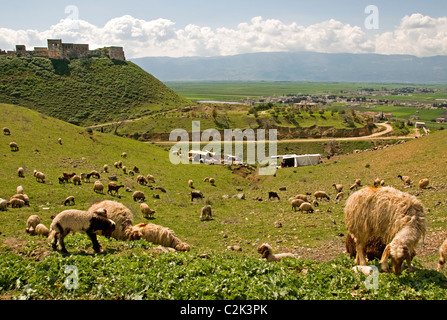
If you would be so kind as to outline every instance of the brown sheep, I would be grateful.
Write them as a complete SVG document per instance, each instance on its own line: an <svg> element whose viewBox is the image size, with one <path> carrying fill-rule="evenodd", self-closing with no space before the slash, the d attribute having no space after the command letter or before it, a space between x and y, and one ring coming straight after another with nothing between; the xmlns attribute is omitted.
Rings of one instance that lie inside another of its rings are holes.
<svg viewBox="0 0 447 320"><path fill-rule="evenodd" d="M113 182L109 182L108 185L108 189L107 193L112 195L112 191L113 192L116 194L114 195L118 195L118 192L120 188L124 187L124 185L118 185L117 183Z"/></svg>

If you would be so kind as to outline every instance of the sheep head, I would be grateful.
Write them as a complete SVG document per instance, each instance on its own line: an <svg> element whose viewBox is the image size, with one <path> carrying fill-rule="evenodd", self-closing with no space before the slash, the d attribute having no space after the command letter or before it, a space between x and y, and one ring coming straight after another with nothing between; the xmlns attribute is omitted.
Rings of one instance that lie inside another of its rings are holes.
<svg viewBox="0 0 447 320"><path fill-rule="evenodd" d="M386 246L380 261L382 265L382 269L384 272L388 272L388 266L387 262L388 258L391 258L393 274L398 275L402 272L402 266L404 259L407 263L411 272L412 267L411 266L411 261L417 253L413 250L410 250L407 245L403 244L397 244L392 242Z"/></svg>
<svg viewBox="0 0 447 320"><path fill-rule="evenodd" d="M264 244L259 247L258 247L257 251L262 255L261 258L267 258L270 254L272 250L270 246L266 243L264 243Z"/></svg>
<svg viewBox="0 0 447 320"><path fill-rule="evenodd" d="M102 233L106 238L110 238L112 234L116 227L116 223L113 221L103 216L96 213L94 213L90 221L90 226L91 230L96 231L102 231Z"/></svg>

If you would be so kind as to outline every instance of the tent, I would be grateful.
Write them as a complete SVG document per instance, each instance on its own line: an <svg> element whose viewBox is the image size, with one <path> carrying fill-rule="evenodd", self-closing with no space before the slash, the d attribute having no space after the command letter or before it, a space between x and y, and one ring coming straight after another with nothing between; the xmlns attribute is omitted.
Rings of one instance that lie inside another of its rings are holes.
<svg viewBox="0 0 447 320"><path fill-rule="evenodd" d="M322 158L320 154L312 154L298 155L294 154L292 155L284 155L274 156L271 158L282 158L282 164L286 167L296 167L303 166L316 165L322 163Z"/></svg>

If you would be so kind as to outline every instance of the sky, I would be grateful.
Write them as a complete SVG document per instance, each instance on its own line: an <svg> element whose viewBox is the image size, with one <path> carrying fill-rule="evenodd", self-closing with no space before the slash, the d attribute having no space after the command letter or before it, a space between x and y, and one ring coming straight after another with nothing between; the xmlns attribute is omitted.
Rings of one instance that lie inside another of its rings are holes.
<svg viewBox="0 0 447 320"><path fill-rule="evenodd" d="M172 57L233 55L252 52L307 51L334 53L359 53L406 54L420 56L447 55L447 2L438 0L417 1L413 0L306 0L227 0L223 1L203 0L159 0L139 1L135 0L107 1L45 0L37 1L23 0L2 3L0 13L0 49L13 50L16 44L25 44L29 50L36 46L46 46L47 38L61 38L63 42L88 43L91 49L107 46L123 46L127 58L150 56L168 56Z"/></svg>

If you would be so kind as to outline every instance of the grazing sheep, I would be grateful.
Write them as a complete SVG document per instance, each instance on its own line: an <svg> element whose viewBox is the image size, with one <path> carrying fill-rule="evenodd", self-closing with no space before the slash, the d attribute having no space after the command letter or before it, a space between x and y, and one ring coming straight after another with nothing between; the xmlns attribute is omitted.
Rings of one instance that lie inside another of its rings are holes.
<svg viewBox="0 0 447 320"><path fill-rule="evenodd" d="M314 194L314 196L316 199L317 200L325 198L325 199L330 200L330 199L326 192L322 191L316 191Z"/></svg>
<svg viewBox="0 0 447 320"><path fill-rule="evenodd" d="M405 185L411 185L411 180L409 176L403 176L399 174L397 177L403 181Z"/></svg>
<svg viewBox="0 0 447 320"><path fill-rule="evenodd" d="M386 246L383 242L381 238L373 237L368 239L365 246L365 253L368 261L372 261L375 259L380 259ZM351 258L356 257L356 244L354 240L349 233L346 237L345 245L347 253L349 253Z"/></svg>
<svg viewBox="0 0 447 320"><path fill-rule="evenodd" d="M374 187L384 186L385 183L384 180L379 179L381 178L376 178L374 181L373 186L374 184Z"/></svg>
<svg viewBox="0 0 447 320"><path fill-rule="evenodd" d="M19 148L17 143L15 142L11 142L10 141L9 146L12 152L13 151L19 151Z"/></svg>
<svg viewBox="0 0 447 320"><path fill-rule="evenodd" d="M215 179L211 177L209 179L209 183L214 186L215 184Z"/></svg>
<svg viewBox="0 0 447 320"><path fill-rule="evenodd" d="M337 193L338 193L342 192L343 188L343 185L342 184L338 184L334 183L332 186L334 187Z"/></svg>
<svg viewBox="0 0 447 320"><path fill-rule="evenodd" d="M23 194L24 192L24 190L22 186L18 186L16 189L16 193L19 194Z"/></svg>
<svg viewBox="0 0 447 320"><path fill-rule="evenodd" d="M127 158L127 153L125 152L124 151L121 155L121 157L126 158Z"/></svg>
<svg viewBox="0 0 447 320"><path fill-rule="evenodd" d="M190 251L190 246L179 239L175 235L174 231L168 228L153 224L140 223L134 226L129 236L129 240L136 240L143 239L154 244L158 244L166 247L170 247L176 250L181 251Z"/></svg>
<svg viewBox="0 0 447 320"><path fill-rule="evenodd" d="M50 229L51 234L50 235L53 250L57 250L57 243L59 243L62 253L68 253L65 247L64 239L70 232L73 234L77 232L86 233L92 241L94 251L98 253L101 251L101 247L97 240L96 231L102 231L106 237L110 237L116 226L114 222L106 217L106 210L102 209L103 210L95 212L76 210L65 210L56 215L51 224Z"/></svg>
<svg viewBox="0 0 447 320"><path fill-rule="evenodd" d="M70 196L66 198L64 202L64 206L71 205L75 205L75 200L74 196Z"/></svg>
<svg viewBox="0 0 447 320"><path fill-rule="evenodd" d="M124 163L120 160L116 163L118 164L118 168L122 168L123 164Z"/></svg>
<svg viewBox="0 0 447 320"><path fill-rule="evenodd" d="M23 200L16 198L11 198L9 202L8 201L8 205L9 205L13 208L21 208L25 206L25 202Z"/></svg>
<svg viewBox="0 0 447 320"><path fill-rule="evenodd" d="M144 192L140 191L135 191L132 196L135 202L139 202L141 203L145 201L145 196Z"/></svg>
<svg viewBox="0 0 447 320"><path fill-rule="evenodd" d="M39 182L43 182L44 184L45 180L45 175L41 172L38 171L34 169L33 174L36 178L36 180Z"/></svg>
<svg viewBox="0 0 447 320"><path fill-rule="evenodd" d="M107 164L106 163L103 167L103 172L108 173L108 168L109 168Z"/></svg>
<svg viewBox="0 0 447 320"><path fill-rule="evenodd" d="M119 166L118 162L115 162L114 165L114 167L118 169L119 167Z"/></svg>
<svg viewBox="0 0 447 320"><path fill-rule="evenodd" d="M138 175L137 178L137 183L141 185L145 185L149 182L148 181L143 175Z"/></svg>
<svg viewBox="0 0 447 320"><path fill-rule="evenodd" d="M444 266L445 262L447 258L447 238L440 247L439 250L439 252L440 258L439 258L437 271L440 272L441 272Z"/></svg>
<svg viewBox="0 0 447 320"><path fill-rule="evenodd" d="M425 179L421 179L418 184L419 189L423 189L427 188L427 187L429 184L429 179L427 178L423 178Z"/></svg>
<svg viewBox="0 0 447 320"><path fill-rule="evenodd" d="M307 202L304 202L300 205L299 210L300 212L313 213L314 211L314 210L311 204Z"/></svg>
<svg viewBox="0 0 447 320"><path fill-rule="evenodd" d="M17 194L13 195L10 199L10 200L14 199L18 199L23 201L24 203L24 205L29 206L29 197L25 194Z"/></svg>
<svg viewBox="0 0 447 320"><path fill-rule="evenodd" d="M124 187L124 185L118 185L117 183L113 182L109 182L108 185L108 189L107 193L110 193L112 196L112 192L115 192L115 195L118 195L118 192L120 188Z"/></svg>
<svg viewBox="0 0 447 320"><path fill-rule="evenodd" d="M353 182L359 186L363 186L361 184L361 179L355 179L355 182Z"/></svg>
<svg viewBox="0 0 447 320"><path fill-rule="evenodd" d="M17 169L18 177L24 178L25 176L24 171L25 171L23 167L20 167Z"/></svg>
<svg viewBox="0 0 447 320"><path fill-rule="evenodd" d="M121 203L115 201L109 200L105 200L94 204L87 210L91 213L99 211L102 209L105 209L107 213L107 217L115 222L116 226L114 231L113 231L110 236L118 240L128 240L129 235L132 230L133 226L133 215L131 211L125 206Z"/></svg>
<svg viewBox="0 0 447 320"><path fill-rule="evenodd" d="M300 205L305 202L303 199L293 199L291 203L292 207L292 210L296 212L297 208L299 209Z"/></svg>
<svg viewBox="0 0 447 320"><path fill-rule="evenodd" d="M202 221L206 219L208 220L212 219L212 210L210 205L205 205L201 210L200 220Z"/></svg>
<svg viewBox="0 0 447 320"><path fill-rule="evenodd" d="M336 195L335 200L337 201L341 201L344 196L344 192L340 192Z"/></svg>
<svg viewBox="0 0 447 320"><path fill-rule="evenodd" d="M10 129L6 127L4 127L3 130L3 134L6 135L11 135Z"/></svg>
<svg viewBox="0 0 447 320"><path fill-rule="evenodd" d="M193 184L193 180L188 180L188 185L190 188L194 188Z"/></svg>
<svg viewBox="0 0 447 320"><path fill-rule="evenodd" d="M8 201L4 200L6 199L1 199L0 197L0 211L7 211Z"/></svg>
<svg viewBox="0 0 447 320"><path fill-rule="evenodd" d="M267 243L263 244L257 248L257 252L261 254L261 258L265 258L268 262L275 262L279 261L284 258L297 258L297 256L291 253L287 253L273 254L273 252L272 247Z"/></svg>
<svg viewBox="0 0 447 320"><path fill-rule="evenodd" d="M391 187L383 187L379 188L371 187L366 187L356 192L349 197L345 206L345 219L348 232L354 238L356 245L356 256L355 263L358 265L366 266L365 252L365 247L368 240L374 237L379 238L387 245L384 251L380 262L382 266L382 270L387 272L389 268L387 260L391 256L393 272L397 275L400 274L403 260L406 260L409 270L412 271L411 260L415 253L415 248L422 236L425 236L426 224L425 211L420 201L415 197Z"/></svg>
<svg viewBox="0 0 447 320"><path fill-rule="evenodd" d="M100 192L98 193L103 193L104 187L104 186L101 182L97 180L97 181L94 182L94 184L93 189L95 193Z"/></svg>
<svg viewBox="0 0 447 320"><path fill-rule="evenodd" d="M58 142L61 146L62 144L62 139L60 138L58 138Z"/></svg>
<svg viewBox="0 0 447 320"><path fill-rule="evenodd" d="M100 179L100 175L98 171L94 170L90 172L90 176L91 176L97 179Z"/></svg>
<svg viewBox="0 0 447 320"><path fill-rule="evenodd" d="M48 237L50 232L48 228L44 225L40 223L40 224L37 225L34 232L34 235Z"/></svg>
<svg viewBox="0 0 447 320"><path fill-rule="evenodd" d="M359 185L355 183L354 184L350 186L350 191L353 191L358 189L359 187Z"/></svg>
<svg viewBox="0 0 447 320"><path fill-rule="evenodd" d="M280 198L277 193L278 192L270 191L268 193L268 199L270 200L272 198L278 198L276 199L280 200Z"/></svg>
<svg viewBox="0 0 447 320"><path fill-rule="evenodd" d="M77 175L76 175L74 176L73 176L72 180L74 185L81 185L81 177Z"/></svg>
<svg viewBox="0 0 447 320"><path fill-rule="evenodd" d="M294 199L301 199L305 202L309 202L309 199L307 195L301 194L299 194L295 196Z"/></svg>
<svg viewBox="0 0 447 320"><path fill-rule="evenodd" d="M41 223L40 218L38 215L32 215L27 219L26 226L26 230L25 228L26 233L31 233L29 234L34 235L37 225Z"/></svg>
<svg viewBox="0 0 447 320"><path fill-rule="evenodd" d="M131 170L134 171L135 173L139 173L140 172L138 167L134 165L133 169Z"/></svg>
<svg viewBox="0 0 447 320"><path fill-rule="evenodd" d="M203 181L204 182L208 182L210 178L209 177L205 177Z"/></svg>
<svg viewBox="0 0 447 320"><path fill-rule="evenodd" d="M140 210L143 214L144 218L153 218L153 216L155 212L155 210L150 209L150 207L145 203L141 203L140 206Z"/></svg>
<svg viewBox="0 0 447 320"><path fill-rule="evenodd" d="M198 199L203 199L204 197L201 191L199 190L195 190L191 191L191 201L192 201L197 198Z"/></svg>
<svg viewBox="0 0 447 320"><path fill-rule="evenodd" d="M127 174L127 168L128 167L124 166L122 168L123 173L126 174Z"/></svg>

